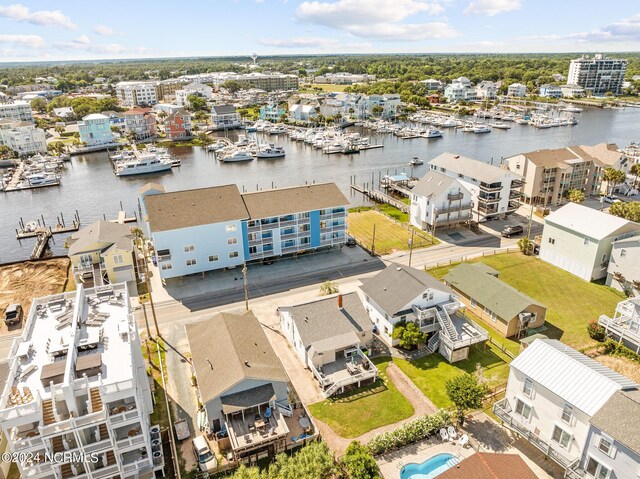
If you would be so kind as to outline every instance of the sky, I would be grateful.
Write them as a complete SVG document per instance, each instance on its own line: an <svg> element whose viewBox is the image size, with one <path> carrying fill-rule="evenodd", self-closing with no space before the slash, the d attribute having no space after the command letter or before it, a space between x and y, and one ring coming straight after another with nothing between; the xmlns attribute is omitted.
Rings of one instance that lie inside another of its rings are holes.
<svg viewBox="0 0 640 479"><path fill-rule="evenodd" d="M605 52L640 51L640 0L615 0L605 3L593 0L329 0L305 1L283 0L190 0L177 2L165 0L117 0L101 1L38 0L13 3L0 0L0 62L199 56L310 54L346 53L458 53Z"/></svg>

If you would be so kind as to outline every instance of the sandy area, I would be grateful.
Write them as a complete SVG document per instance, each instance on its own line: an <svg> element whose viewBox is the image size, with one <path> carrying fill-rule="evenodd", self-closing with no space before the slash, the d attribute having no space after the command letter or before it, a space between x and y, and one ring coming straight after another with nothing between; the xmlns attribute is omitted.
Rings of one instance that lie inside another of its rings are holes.
<svg viewBox="0 0 640 479"><path fill-rule="evenodd" d="M64 258L18 263L4 266L0 266L0 311L3 315L6 307L12 303L18 303L23 306L26 319L33 298L59 293L63 291L69 265L69 260ZM0 334L7 333L7 327L0 321Z"/></svg>

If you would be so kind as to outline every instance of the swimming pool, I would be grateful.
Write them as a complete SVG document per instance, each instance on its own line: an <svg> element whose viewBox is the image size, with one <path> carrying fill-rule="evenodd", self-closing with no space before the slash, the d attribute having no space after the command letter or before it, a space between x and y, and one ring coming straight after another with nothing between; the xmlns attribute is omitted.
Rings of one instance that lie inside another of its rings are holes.
<svg viewBox="0 0 640 479"><path fill-rule="evenodd" d="M442 453L432 457L419 464L412 463L403 467L400 472L400 479L430 479L434 478L448 469L454 466L457 461L454 455L446 453Z"/></svg>

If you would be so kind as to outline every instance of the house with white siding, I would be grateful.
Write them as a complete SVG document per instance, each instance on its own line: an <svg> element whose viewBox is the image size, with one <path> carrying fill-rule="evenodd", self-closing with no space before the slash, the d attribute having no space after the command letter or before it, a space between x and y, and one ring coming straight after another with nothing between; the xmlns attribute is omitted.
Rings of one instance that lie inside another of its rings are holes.
<svg viewBox="0 0 640 479"><path fill-rule="evenodd" d="M612 245L605 284L618 290L627 293L631 296L636 295L640 295L640 232L638 234L614 241Z"/></svg>

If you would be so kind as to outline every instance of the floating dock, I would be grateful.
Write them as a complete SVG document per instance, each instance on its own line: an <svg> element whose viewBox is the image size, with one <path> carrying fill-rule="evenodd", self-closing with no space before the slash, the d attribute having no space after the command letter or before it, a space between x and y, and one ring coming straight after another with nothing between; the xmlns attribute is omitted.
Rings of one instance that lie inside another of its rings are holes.
<svg viewBox="0 0 640 479"><path fill-rule="evenodd" d="M19 221L19 228L16 229L16 238L19 240L31 238L39 236L46 229L51 235L69 233L78 231L80 227L80 220L78 212L76 211L71 224L67 225L62 213L56 218L57 222L55 226L47 226L43 216L34 222L32 222L30 227L29 223L25 224L22 217Z"/></svg>

